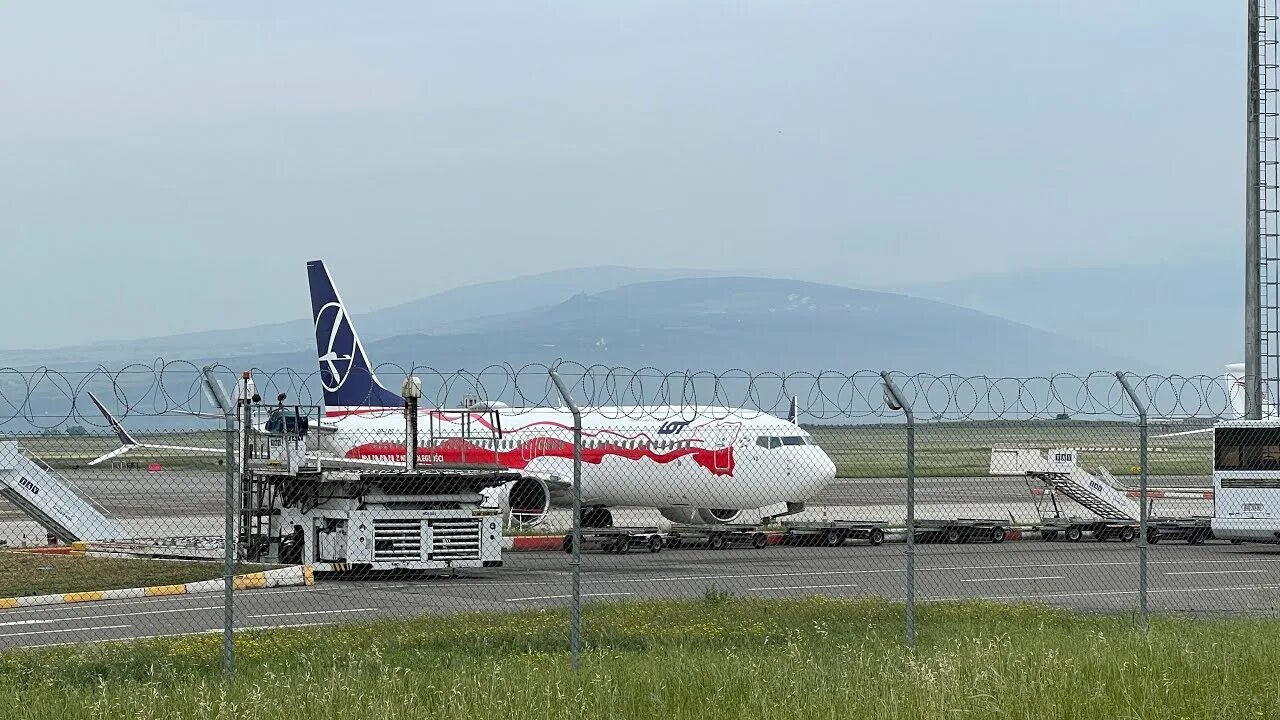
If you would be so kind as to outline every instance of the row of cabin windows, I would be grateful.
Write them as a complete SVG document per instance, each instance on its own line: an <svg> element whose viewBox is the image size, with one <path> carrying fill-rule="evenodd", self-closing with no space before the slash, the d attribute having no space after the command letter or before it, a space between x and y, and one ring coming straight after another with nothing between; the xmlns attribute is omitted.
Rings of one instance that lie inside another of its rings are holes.
<svg viewBox="0 0 1280 720"><path fill-rule="evenodd" d="M757 438L756 444L767 449L771 449L784 446L801 445L807 445L812 444L811 440L803 436L762 436Z"/></svg>
<svg viewBox="0 0 1280 720"><path fill-rule="evenodd" d="M636 449L644 447L666 451L693 447L694 440L665 440L656 442L646 439L602 439L583 437L582 444L584 449L616 448L629 449ZM529 438L509 437L498 440L498 451L505 451L515 450L528 445L533 451L541 451L559 444L557 440L550 438Z"/></svg>
<svg viewBox="0 0 1280 720"><path fill-rule="evenodd" d="M693 440L667 440L656 442L645 439L616 439L604 440L593 438L583 438L583 449L617 448L634 449L645 447L666 451L693 447ZM756 439L757 446L770 449L786 446L814 445L812 439L802 436L761 436ZM549 448L552 442L549 438L522 439L508 437L498 441L498 451L509 451L518 449L531 442L534 452L540 449L540 441L546 441Z"/></svg>

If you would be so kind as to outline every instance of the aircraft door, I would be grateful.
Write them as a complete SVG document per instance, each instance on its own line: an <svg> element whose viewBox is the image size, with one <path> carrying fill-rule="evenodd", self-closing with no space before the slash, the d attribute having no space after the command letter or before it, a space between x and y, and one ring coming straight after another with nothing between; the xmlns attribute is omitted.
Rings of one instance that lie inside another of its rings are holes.
<svg viewBox="0 0 1280 720"><path fill-rule="evenodd" d="M732 470L732 446L733 438L729 433L721 432L714 437L715 448L713 452L713 463L716 471L722 471L726 472Z"/></svg>

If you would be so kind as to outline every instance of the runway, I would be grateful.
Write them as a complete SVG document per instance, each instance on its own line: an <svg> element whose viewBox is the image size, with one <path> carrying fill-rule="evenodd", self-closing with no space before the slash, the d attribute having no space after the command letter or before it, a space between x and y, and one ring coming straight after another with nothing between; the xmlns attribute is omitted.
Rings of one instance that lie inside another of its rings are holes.
<svg viewBox="0 0 1280 720"><path fill-rule="evenodd" d="M839 548L687 549L620 555L583 553L581 594L586 602L659 598L701 598L711 589L746 597L772 598L810 596L904 598L904 544L876 546L848 545ZM505 568L464 572L458 577L392 576L361 581L320 578L315 586L236 592L234 605L237 629L297 627L368 621L388 617L468 611L507 611L566 606L570 593L568 557L561 553L507 553ZM1136 611L1138 579L1136 543L1022 543L917 546L918 601L972 598L1041 602L1091 611ZM1153 612L1228 613L1274 613L1280 606L1280 548L1209 542L1203 545L1163 544L1150 547L1150 606ZM219 594L102 602L0 611L0 649L218 632L224 608Z"/></svg>

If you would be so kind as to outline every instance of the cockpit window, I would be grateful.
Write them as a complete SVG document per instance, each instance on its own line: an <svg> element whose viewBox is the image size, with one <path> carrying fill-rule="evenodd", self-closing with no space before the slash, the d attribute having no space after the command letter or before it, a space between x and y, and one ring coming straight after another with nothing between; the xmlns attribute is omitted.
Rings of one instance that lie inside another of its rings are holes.
<svg viewBox="0 0 1280 720"><path fill-rule="evenodd" d="M807 445L811 444L810 440L803 436L761 436L756 439L756 444L767 449L771 449L781 447L785 445L789 446L796 445Z"/></svg>

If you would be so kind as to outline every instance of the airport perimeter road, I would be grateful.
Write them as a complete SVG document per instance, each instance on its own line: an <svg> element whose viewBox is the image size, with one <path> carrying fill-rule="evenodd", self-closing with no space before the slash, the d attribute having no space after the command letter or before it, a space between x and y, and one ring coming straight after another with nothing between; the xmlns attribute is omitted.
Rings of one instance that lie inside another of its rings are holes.
<svg viewBox="0 0 1280 720"><path fill-rule="evenodd" d="M619 555L584 553L581 591L586 602L652 598L701 598L711 588L741 596L782 598L811 595L904 597L903 544L850 545L839 548L681 549ZM470 572L455 578L424 577L358 581L319 579L315 586L238 592L234 598L238 629L320 625L371 620L380 617L464 611L505 611L567 605L569 589L567 558L563 553L508 553L506 568ZM918 600L981 598L1037 601L1088 610L1129 611L1137 608L1137 545L1132 543L1051 543L1025 541L991 545L920 545L918 555ZM1162 544L1150 548L1151 611L1211 613L1273 612L1280 608L1280 549L1210 543L1204 545ZM77 604L0 611L0 649L219 631L223 610L219 594Z"/></svg>

